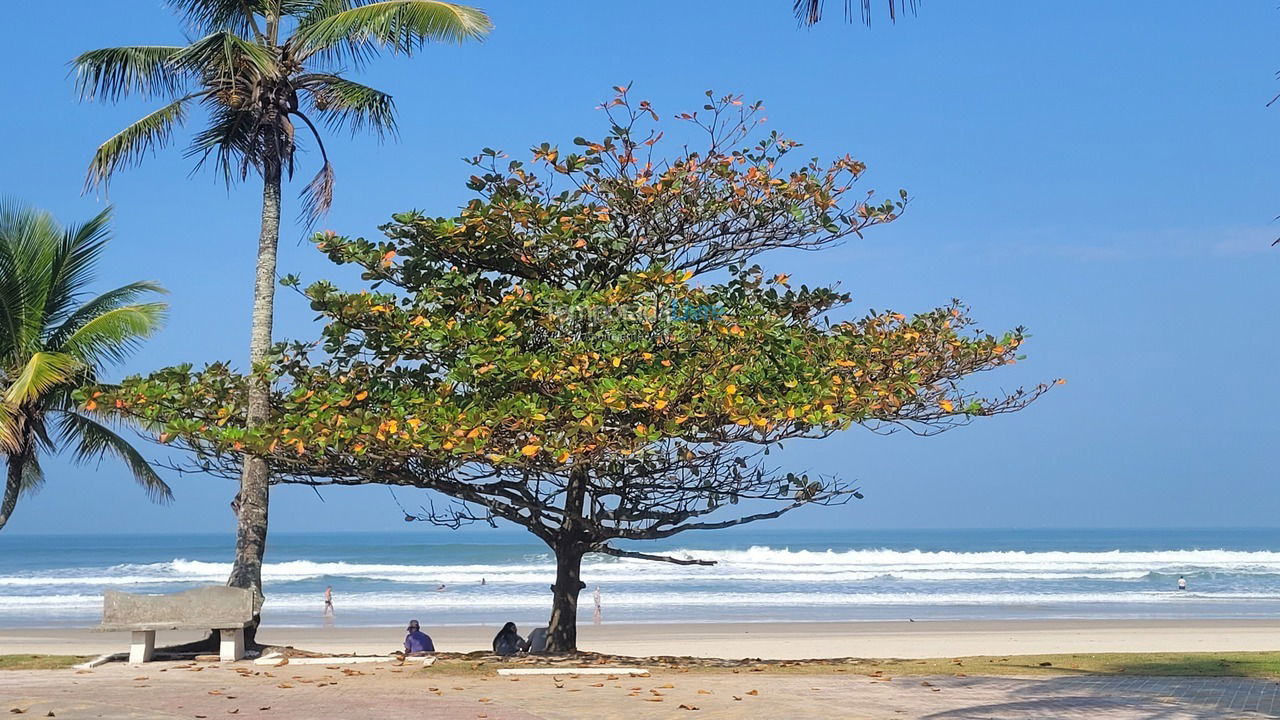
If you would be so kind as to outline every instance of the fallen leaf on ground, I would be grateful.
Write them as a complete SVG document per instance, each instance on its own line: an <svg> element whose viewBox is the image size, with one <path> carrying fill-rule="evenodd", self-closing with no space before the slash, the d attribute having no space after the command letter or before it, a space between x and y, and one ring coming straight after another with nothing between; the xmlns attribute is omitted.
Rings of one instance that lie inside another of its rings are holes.
<svg viewBox="0 0 1280 720"><path fill-rule="evenodd" d="M678 705L678 709L681 709L693 711L700 709L696 706L684 704Z"/></svg>
<svg viewBox="0 0 1280 720"><path fill-rule="evenodd" d="M702 689L697 690L698 695L699 694L712 694L712 692L708 690Z"/></svg>
<svg viewBox="0 0 1280 720"><path fill-rule="evenodd" d="M758 690L752 689L754 690L747 691L746 695L758 696L759 694Z"/></svg>
<svg viewBox="0 0 1280 720"><path fill-rule="evenodd" d="M659 702L663 701L663 697L650 697L648 698L644 698L645 701L655 702Z"/></svg>

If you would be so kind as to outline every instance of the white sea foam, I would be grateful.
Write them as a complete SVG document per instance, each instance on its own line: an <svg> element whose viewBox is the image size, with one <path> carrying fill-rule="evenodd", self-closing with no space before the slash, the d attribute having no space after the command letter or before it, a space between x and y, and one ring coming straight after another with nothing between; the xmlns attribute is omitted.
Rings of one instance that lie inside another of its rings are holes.
<svg viewBox="0 0 1280 720"><path fill-rule="evenodd" d="M639 560L593 557L586 561L583 572L598 581L685 582L693 578L713 582L747 582L828 583L879 580L925 582L1003 581L1140 580L1152 574L1209 573L1238 576L1280 575L1280 552L1215 550L1075 552L950 552L878 550L817 551L754 547L744 550L673 550L668 556L715 561L715 566L685 567ZM297 560L264 564L264 581L272 584L331 578L419 584L431 583L464 584L486 580L499 583L545 583L555 572L549 559L532 562L481 564L388 564ZM100 587L224 582L230 564L180 559L168 562L40 572L0 576L0 587Z"/></svg>
<svg viewBox="0 0 1280 720"><path fill-rule="evenodd" d="M609 611L654 608L776 607L787 608L814 607L906 607L955 606L1054 607L1088 605L1124 605L1180 603L1197 600L1231 601L1280 600L1280 593L1233 593L1211 594L1164 592L1094 593L1067 592L1063 593L998 592L986 593L903 593L713 592L703 593L653 592L608 592L604 598ZM497 610L543 610L548 606L549 598L525 592L425 592L341 593L334 600L340 611L406 611L435 612ZM0 615L61 614L83 614L100 610L103 603L99 595L29 595L0 597ZM264 611L274 613L318 613L321 605L315 594L284 593L268 595Z"/></svg>

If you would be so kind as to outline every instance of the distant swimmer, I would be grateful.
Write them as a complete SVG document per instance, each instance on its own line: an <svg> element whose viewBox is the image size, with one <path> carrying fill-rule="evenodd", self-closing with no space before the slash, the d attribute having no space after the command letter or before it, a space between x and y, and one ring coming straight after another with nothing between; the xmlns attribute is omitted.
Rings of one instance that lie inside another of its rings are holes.
<svg viewBox="0 0 1280 720"><path fill-rule="evenodd" d="M445 584L441 584L434 590L437 592L443 592L447 589Z"/></svg>
<svg viewBox="0 0 1280 720"><path fill-rule="evenodd" d="M1178 590L1183 591L1187 590L1187 583L1184 576L1179 576L1177 583Z"/></svg>
<svg viewBox="0 0 1280 720"><path fill-rule="evenodd" d="M482 577L480 585L484 586L486 585L486 581L485 578Z"/></svg>

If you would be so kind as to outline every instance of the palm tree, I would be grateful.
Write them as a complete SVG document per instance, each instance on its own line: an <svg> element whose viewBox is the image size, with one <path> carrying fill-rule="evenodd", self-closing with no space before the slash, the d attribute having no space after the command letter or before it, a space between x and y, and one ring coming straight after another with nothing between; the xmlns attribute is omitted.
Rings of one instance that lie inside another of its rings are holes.
<svg viewBox="0 0 1280 720"><path fill-rule="evenodd" d="M8 522L20 496L38 491L45 478L39 462L40 454L69 446L75 460L86 463L112 454L121 460L153 500L169 501L170 489L136 450L109 426L106 418L94 412L94 403L80 404L71 397L76 389L97 382L102 366L122 360L139 343L161 327L166 307L163 303L138 301L163 289L153 283L139 282L116 288L83 302L97 263L109 236L109 208L82 225L64 228L49 214L7 202L0 204L0 454L6 462L6 484L0 507L0 529Z"/></svg>
<svg viewBox="0 0 1280 720"><path fill-rule="evenodd" d="M793 11L802 24L810 26L815 25L821 20L824 0L793 0ZM898 14L906 12L908 8L914 13L918 5L918 0L886 0L888 7L888 12L891 22L896 22ZM872 0L860 0L861 10L861 18L866 25L870 26L872 21ZM845 0L845 20L853 21L853 0Z"/></svg>
<svg viewBox="0 0 1280 720"><path fill-rule="evenodd" d="M116 101L133 94L164 100L164 104L107 140L96 151L88 169L87 188L105 184L115 172L167 144L194 108L203 107L208 119L186 152L201 165L210 161L228 184L256 172L264 184L252 317L250 362L255 367L266 361L271 343L282 176L292 177L297 142L295 121L306 127L320 152L321 168L303 192L302 215L310 223L330 207L334 185L334 171L327 158L317 121L333 129L370 130L383 137L396 131L392 96L344 77L342 67L360 68L380 51L409 55L431 42L460 42L485 36L492 25L483 11L453 3L423 0L166 0L200 37L184 46L131 46L88 51L73 60L81 99ZM267 537L268 471L264 460L249 455L244 462L236 508L238 516L237 549L229 584L261 591L261 565ZM264 379L249 388L247 426L260 426L268 416L268 389Z"/></svg>

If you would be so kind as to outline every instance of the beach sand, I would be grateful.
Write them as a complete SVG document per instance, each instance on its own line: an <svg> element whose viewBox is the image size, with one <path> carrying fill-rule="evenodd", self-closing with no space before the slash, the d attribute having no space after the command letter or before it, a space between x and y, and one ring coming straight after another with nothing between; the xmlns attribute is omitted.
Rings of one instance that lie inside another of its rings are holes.
<svg viewBox="0 0 1280 720"><path fill-rule="evenodd" d="M579 649L621 655L640 656L663 655L733 658L795 659L835 657L894 658L923 658L974 655L1134 652L1264 651L1280 649L1280 620L1014 620L1006 621L948 621L832 623L622 624L580 625ZM401 648L403 627L287 628L264 626L260 641L322 652L376 654ZM128 650L128 633L100 633L85 629L0 629L0 654L26 653L90 655ZM439 651L466 652L488 648L499 626L431 627L428 618L420 618ZM159 632L157 647L197 639L197 632Z"/></svg>
<svg viewBox="0 0 1280 720"><path fill-rule="evenodd" d="M0 710L32 716L113 720L239 716L302 720L324 717L390 720L407 716L499 720L547 720L669 718L985 718L992 719L1105 717L1111 720L1177 720L1275 717L1280 710L1280 685L1266 677L1145 677L1123 673L1079 673L1068 662L1046 674L1041 666L1007 676L968 676L974 668L947 661L943 674L861 674L847 666L691 668L685 663L651 662L652 677L575 675L570 667L551 675L512 678L497 675L489 662L470 660L423 668L386 662L348 667L317 665L258 666L246 661L236 663L159 661L140 666L114 662L91 670L0 671ZM981 654L1261 650L1280 648L1280 622L1243 620L1163 621L1051 621L629 625L583 626L581 648L620 654L784 658L847 656L916 658ZM263 640L312 650L370 653L394 650L404 632L401 628L265 628ZM0 653L93 653L124 650L129 639L123 634L74 629L0 630ZM442 651L469 651L486 647L496 627L426 627ZM193 633L161 633L160 645L194 638Z"/></svg>

